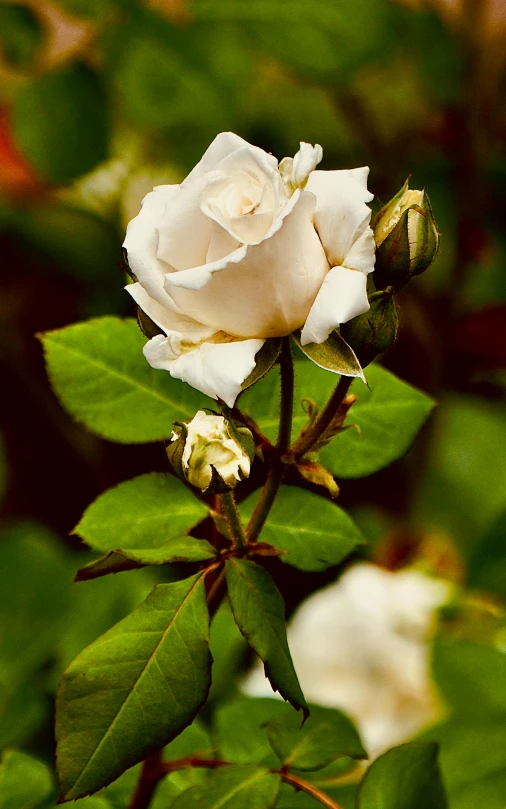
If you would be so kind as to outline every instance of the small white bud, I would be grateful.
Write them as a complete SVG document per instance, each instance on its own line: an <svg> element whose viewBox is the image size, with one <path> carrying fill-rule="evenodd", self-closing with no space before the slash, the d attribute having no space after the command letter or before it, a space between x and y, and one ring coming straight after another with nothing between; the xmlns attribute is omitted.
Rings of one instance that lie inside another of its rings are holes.
<svg viewBox="0 0 506 809"><path fill-rule="evenodd" d="M183 452L181 460L184 474L189 483L205 491L211 484L214 468L225 484L230 488L234 488L237 483L249 475L250 471L250 457L233 435L229 424L223 416L207 414L203 411L198 411L192 420L187 423L187 433Z"/></svg>

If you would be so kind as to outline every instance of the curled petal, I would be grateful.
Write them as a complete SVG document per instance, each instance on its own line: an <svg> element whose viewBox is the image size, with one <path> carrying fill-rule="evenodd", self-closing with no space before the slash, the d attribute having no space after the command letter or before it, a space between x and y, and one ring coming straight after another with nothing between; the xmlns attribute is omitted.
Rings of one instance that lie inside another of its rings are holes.
<svg viewBox="0 0 506 809"><path fill-rule="evenodd" d="M373 195L363 186L363 170L320 171L311 172L305 189L314 193L317 199L314 222L327 256L331 265L341 265L352 246L359 236L369 225L371 212L366 203L372 201Z"/></svg>
<svg viewBox="0 0 506 809"><path fill-rule="evenodd" d="M144 197L139 214L129 222L123 245L127 252L129 265L138 280L144 287L152 298L164 305L166 294L163 289L164 276L172 267L158 258L158 252L159 240L157 228L157 223L162 221L168 206L178 193L179 185L159 186L156 190L149 193Z"/></svg>
<svg viewBox="0 0 506 809"><path fill-rule="evenodd" d="M301 342L303 346L313 342L319 344L325 341L333 329L341 323L345 323L358 315L365 313L370 308L366 290L367 276L362 272L339 266L332 269L327 275L311 309L301 334Z"/></svg>
<svg viewBox="0 0 506 809"><path fill-rule="evenodd" d="M317 144L313 147L310 143L300 142L300 149L296 154L293 161L292 182L296 187L304 187L310 174L322 160L323 152L321 145Z"/></svg>
<svg viewBox="0 0 506 809"><path fill-rule="evenodd" d="M152 367L169 371L172 377L186 382L198 390L214 399L221 398L229 407L233 406L243 383L255 366L255 356L262 347L264 340L258 339L216 343L206 342L178 356L170 337L165 338L161 335L157 335L144 346L144 355Z"/></svg>
<svg viewBox="0 0 506 809"><path fill-rule="evenodd" d="M167 293L162 293L167 297L163 305L151 298L140 283L126 285L126 290L138 305L155 324L164 331L166 335L172 334L172 342L177 345L183 340L187 342L197 343L207 339L215 332L214 328L200 324L192 318L182 313Z"/></svg>
<svg viewBox="0 0 506 809"><path fill-rule="evenodd" d="M283 225L257 246L244 246L222 260L202 267L166 276L165 287L181 309L198 321L240 337L275 337L285 335L302 326L305 321L329 267L323 248L312 222L315 199L312 193L297 190L283 209Z"/></svg>
<svg viewBox="0 0 506 809"><path fill-rule="evenodd" d="M165 209L163 216L159 217L156 223L159 236L157 252L158 258L177 270L183 270L205 263L211 235L212 222L200 209L200 196L206 174L216 168L218 164L237 150L250 145L239 136L228 132L219 134L213 141L200 161L181 184ZM157 189L151 193L157 193Z"/></svg>
<svg viewBox="0 0 506 809"><path fill-rule="evenodd" d="M365 230L354 243L345 258L343 263L346 268L360 271L367 274L374 270L376 253L376 247L373 230L368 226Z"/></svg>

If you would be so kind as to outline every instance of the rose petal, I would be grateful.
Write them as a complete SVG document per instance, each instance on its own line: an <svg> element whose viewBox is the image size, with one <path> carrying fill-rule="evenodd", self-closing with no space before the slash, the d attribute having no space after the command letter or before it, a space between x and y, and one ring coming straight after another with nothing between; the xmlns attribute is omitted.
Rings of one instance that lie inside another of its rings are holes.
<svg viewBox="0 0 506 809"><path fill-rule="evenodd" d="M331 265L341 265L345 257L358 237L369 225L371 212L366 203L371 201L373 196L363 185L363 170L358 170L322 171L311 172L305 189L316 194L317 201L314 216L314 222L329 261Z"/></svg>
<svg viewBox="0 0 506 809"><path fill-rule="evenodd" d="M205 342L196 348L175 358L173 345L168 338L158 334L144 346L144 355L152 367L169 371L172 377L186 382L198 390L214 399L220 398L230 407L234 406L235 400L241 391L241 385L255 367L255 357L265 341L259 339L255 339L222 343Z"/></svg>
<svg viewBox="0 0 506 809"><path fill-rule="evenodd" d="M200 196L200 209L205 215L219 224L234 238L245 244L258 244L266 235L274 220L285 197L284 187L277 168L277 161L261 150L248 144L223 159L217 166L214 171L209 173ZM257 207L257 215L235 215L220 204L222 197L231 185L240 198L242 192L247 199L250 195Z"/></svg>
<svg viewBox="0 0 506 809"><path fill-rule="evenodd" d="M215 329L199 323L193 319L182 313L165 291L166 301L163 305L151 298L140 283L126 285L126 290L151 320L168 335L173 332L177 334L177 339L197 343L209 338L215 333ZM173 342L176 338L172 336Z"/></svg>
<svg viewBox="0 0 506 809"><path fill-rule="evenodd" d="M312 222L315 199L308 191L296 191L282 211L283 219L277 220L269 235L259 246L243 246L226 258L213 264L165 276L166 288L181 310L197 320L234 335L245 337L269 337L286 335L303 325L329 267L325 254Z"/></svg>
<svg viewBox="0 0 506 809"><path fill-rule="evenodd" d="M367 276L362 272L339 266L330 270L323 283L309 314L301 334L301 342L303 346L313 342L319 344L326 340L333 328L369 310L369 304L366 290Z"/></svg>
<svg viewBox="0 0 506 809"><path fill-rule="evenodd" d="M151 297L163 305L167 296L163 288L164 278L171 266L157 258L158 244L159 240L156 225L163 217L170 201L176 196L179 186L160 186L155 190L146 195L141 204L141 209L138 215L128 223L125 239L123 245L127 252L129 265L138 280L148 292Z"/></svg>
<svg viewBox="0 0 506 809"><path fill-rule="evenodd" d="M368 226L365 230L354 243L344 259L343 264L346 268L361 271L366 274L370 273L374 270L376 251L376 247L373 230Z"/></svg>
<svg viewBox="0 0 506 809"><path fill-rule="evenodd" d="M273 161L276 165L276 159L231 132L221 132L213 141L200 161L181 184L170 205L166 210L162 220L158 222L159 241L157 257L165 261L177 270L186 270L190 267L195 267L205 263L211 237L212 226L211 221L200 209L200 197L207 174L218 168L220 164L238 150L245 149L261 156L267 164Z"/></svg>

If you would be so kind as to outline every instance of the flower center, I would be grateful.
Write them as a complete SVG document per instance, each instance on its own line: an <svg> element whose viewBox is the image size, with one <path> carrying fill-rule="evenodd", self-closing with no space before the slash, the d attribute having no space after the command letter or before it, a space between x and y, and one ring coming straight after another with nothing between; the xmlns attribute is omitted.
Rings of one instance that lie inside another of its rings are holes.
<svg viewBox="0 0 506 809"><path fill-rule="evenodd" d="M254 213L261 200L262 194L262 188L255 183L245 181L241 182L237 182L232 181L214 197L209 198L208 202L211 207L220 212L222 216L229 218L234 218Z"/></svg>

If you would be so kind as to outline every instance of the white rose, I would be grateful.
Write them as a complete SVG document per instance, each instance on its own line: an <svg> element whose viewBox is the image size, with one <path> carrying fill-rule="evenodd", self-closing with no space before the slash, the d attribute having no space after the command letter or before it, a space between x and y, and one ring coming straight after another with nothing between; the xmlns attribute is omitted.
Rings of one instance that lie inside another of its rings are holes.
<svg viewBox="0 0 506 809"><path fill-rule="evenodd" d="M440 708L434 694L429 671L429 641L433 632L437 610L452 597L452 586L447 582L430 578L415 569L406 569L396 572L386 571L370 563L359 563L349 568L337 582L311 595L296 611L288 627L288 641L301 686L308 700L329 707L342 708L356 720L370 756L374 757L389 747L405 741L438 716ZM244 690L252 696L273 696L260 664L247 677Z"/></svg>
<svg viewBox="0 0 506 809"><path fill-rule="evenodd" d="M127 292L164 333L148 341L143 353L154 368L164 369L208 395L232 406L245 379L255 367L255 356L267 338L284 336L302 327L302 344L324 342L334 328L369 309L365 277L374 269L375 246L367 204L372 198L366 187L368 168L336 171L313 171L321 156L321 147L303 144L292 162L283 161L282 173L275 158L230 132L218 135L195 168L180 185L158 186L144 198L140 213L129 223L124 244L136 283L127 286Z"/></svg>
<svg viewBox="0 0 506 809"><path fill-rule="evenodd" d="M224 417L199 411L187 425L187 433L181 460L186 479L193 485L205 491L212 481L213 466L227 486L234 488L237 482L250 475L250 459L244 449L232 435ZM176 434L172 440L176 440L180 437Z"/></svg>

